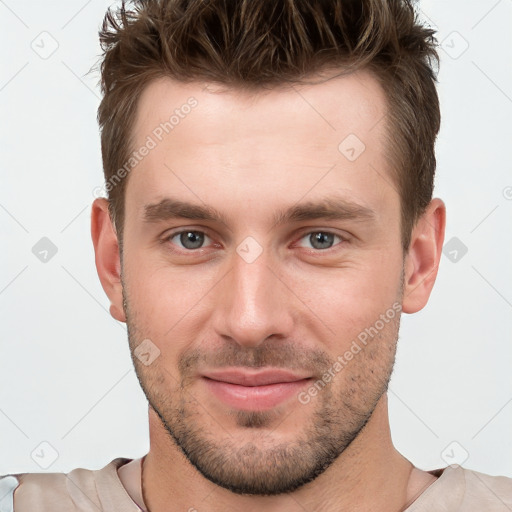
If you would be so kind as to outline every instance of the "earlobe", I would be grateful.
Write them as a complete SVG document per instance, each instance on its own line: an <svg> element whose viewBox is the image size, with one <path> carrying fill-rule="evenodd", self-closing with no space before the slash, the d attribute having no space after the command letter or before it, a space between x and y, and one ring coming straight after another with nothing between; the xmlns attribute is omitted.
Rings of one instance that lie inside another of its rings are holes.
<svg viewBox="0 0 512 512"><path fill-rule="evenodd" d="M411 241L405 261L404 280L404 290L402 311L406 313L414 313L422 309L427 303L435 281L441 256L445 233L446 213L446 207L441 199L436 198L431 201L426 210L416 224L411 235Z"/></svg>
<svg viewBox="0 0 512 512"><path fill-rule="evenodd" d="M117 320L122 322L126 321L123 304L120 257L118 240L108 212L108 201L104 198L98 198L92 203L91 220L91 235L95 252L95 261L98 274L101 284L111 303L110 310L110 314Z"/></svg>

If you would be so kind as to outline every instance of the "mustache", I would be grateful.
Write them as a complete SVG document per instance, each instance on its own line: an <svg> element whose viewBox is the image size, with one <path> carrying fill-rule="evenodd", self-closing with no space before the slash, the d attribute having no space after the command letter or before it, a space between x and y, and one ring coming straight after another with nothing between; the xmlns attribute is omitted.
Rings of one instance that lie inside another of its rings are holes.
<svg viewBox="0 0 512 512"><path fill-rule="evenodd" d="M322 374L335 361L322 350L306 348L295 343L282 344L274 340L254 347L247 347L241 346L234 342L220 346L204 348L195 348L188 351L180 357L178 364L179 371L183 375L187 375L193 372L198 368L203 368L213 369L229 367L238 367L250 369L269 367L292 370L308 371L313 374Z"/></svg>

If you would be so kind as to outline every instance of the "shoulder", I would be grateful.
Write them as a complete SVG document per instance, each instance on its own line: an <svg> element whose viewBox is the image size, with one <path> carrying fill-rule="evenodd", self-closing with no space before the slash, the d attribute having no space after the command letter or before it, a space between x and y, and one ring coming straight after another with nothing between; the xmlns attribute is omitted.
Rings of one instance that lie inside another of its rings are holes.
<svg viewBox="0 0 512 512"><path fill-rule="evenodd" d="M427 471L437 477L404 512L430 512L434 511L455 512L512 512L512 478L501 476L492 476L454 464L443 468Z"/></svg>
<svg viewBox="0 0 512 512"><path fill-rule="evenodd" d="M21 512L37 510L43 512L49 511L56 512L62 512L71 510L92 512L103 509L98 489L102 487L103 481L115 482L117 477L117 468L131 460L126 458L116 458L99 470L92 470L81 468L74 469L68 473L22 473L6 475L0 475L0 512Z"/></svg>
<svg viewBox="0 0 512 512"><path fill-rule="evenodd" d="M508 511L512 510L512 478L501 476L494 476L464 468L460 468L464 475L465 487L461 510L471 512L474 510L484 510L489 512Z"/></svg>
<svg viewBox="0 0 512 512"><path fill-rule="evenodd" d="M13 512L13 496L14 490L18 487L19 483L18 479L12 475L0 475L0 512Z"/></svg>

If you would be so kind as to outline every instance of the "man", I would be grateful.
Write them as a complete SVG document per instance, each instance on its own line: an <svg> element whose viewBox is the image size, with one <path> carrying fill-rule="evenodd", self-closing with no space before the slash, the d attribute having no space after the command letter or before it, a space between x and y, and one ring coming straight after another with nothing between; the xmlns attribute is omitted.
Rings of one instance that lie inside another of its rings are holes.
<svg viewBox="0 0 512 512"><path fill-rule="evenodd" d="M445 231L445 205L432 195L435 166L434 145L441 121L432 65L437 58L433 33L419 24L408 0L323 1L219 0L177 1L139 0L132 11L107 12L100 35L105 53L101 65L103 97L99 110L107 198L94 200L91 223L97 270L114 318L127 323L133 365L149 403L150 452L140 459L116 458L100 470L75 469L68 474L47 473L10 475L3 479L4 510L78 510L299 511L497 511L512 510L512 480L453 466L423 472L392 447L386 393L394 362L401 312L416 313L427 304L437 273Z"/></svg>

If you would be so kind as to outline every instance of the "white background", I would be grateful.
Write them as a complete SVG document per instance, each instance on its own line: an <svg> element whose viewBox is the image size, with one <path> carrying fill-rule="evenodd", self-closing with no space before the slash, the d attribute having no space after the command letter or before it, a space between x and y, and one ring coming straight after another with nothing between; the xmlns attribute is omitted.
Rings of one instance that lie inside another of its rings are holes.
<svg viewBox="0 0 512 512"><path fill-rule="evenodd" d="M5 0L0 2L0 130L1 160L0 219L2 253L0 276L0 473L43 471L68 471L76 467L100 468L116 457L139 457L149 450L146 401L132 368L124 325L109 317L109 303L97 278L89 224L93 190L103 183L96 112L99 102L98 73L86 74L100 55L97 32L109 2L103 0L46 2ZM511 157L512 135L512 0L422 1L423 18L439 30L441 64L439 82L443 124L437 146L438 163L436 195L444 199L448 209L446 242L455 237L469 249L455 263L443 254L438 279L427 308L415 315L403 315L397 361L389 392L391 427L395 446L420 469L445 467L451 454L467 468L512 477L512 168ZM58 252L44 264L31 251L42 237L49 237ZM42 58L34 49L47 52L58 44L54 54ZM42 442L49 443L59 455L52 464L52 448Z"/></svg>

